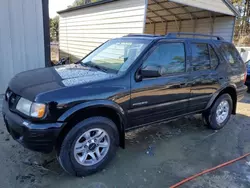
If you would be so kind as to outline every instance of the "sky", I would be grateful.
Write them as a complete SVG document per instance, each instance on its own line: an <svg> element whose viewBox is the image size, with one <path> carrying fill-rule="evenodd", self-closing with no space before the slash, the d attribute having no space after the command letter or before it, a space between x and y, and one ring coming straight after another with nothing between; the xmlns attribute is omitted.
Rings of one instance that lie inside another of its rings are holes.
<svg viewBox="0 0 250 188"><path fill-rule="evenodd" d="M57 14L56 12L60 10L66 9L68 5L70 5L75 1L73 0L49 0L49 10L50 18L52 18L56 16Z"/></svg>

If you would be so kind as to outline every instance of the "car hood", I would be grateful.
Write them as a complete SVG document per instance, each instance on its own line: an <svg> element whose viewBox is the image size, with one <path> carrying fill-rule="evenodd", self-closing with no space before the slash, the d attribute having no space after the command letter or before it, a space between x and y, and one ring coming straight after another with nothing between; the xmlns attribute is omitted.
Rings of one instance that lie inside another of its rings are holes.
<svg viewBox="0 0 250 188"><path fill-rule="evenodd" d="M69 64L71 65L66 65L47 68L41 68L23 72L18 74L10 81L9 88L15 93L21 96L30 100L34 100L34 99L38 94L66 87L74 86L74 85L91 83L97 81L108 79L116 76L116 74L103 72L93 68L83 66L79 64Z"/></svg>

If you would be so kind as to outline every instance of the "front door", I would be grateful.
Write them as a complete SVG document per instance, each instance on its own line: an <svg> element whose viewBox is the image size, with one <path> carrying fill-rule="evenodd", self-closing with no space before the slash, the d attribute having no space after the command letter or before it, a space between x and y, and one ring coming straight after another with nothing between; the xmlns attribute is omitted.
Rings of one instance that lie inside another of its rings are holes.
<svg viewBox="0 0 250 188"><path fill-rule="evenodd" d="M161 66L165 68L165 72L163 76L154 78L146 78L139 82L135 81L134 75L131 75L131 100L130 109L128 112L129 122L129 126L135 126L142 125L167 119L187 113L187 108L188 102L190 95L190 87L188 83L189 79L189 75L186 70L186 51L187 51L185 42L180 40L173 42L164 41L157 42L159 43L151 49L151 53L148 54L142 65L142 68L148 66L152 65L157 66Z"/></svg>

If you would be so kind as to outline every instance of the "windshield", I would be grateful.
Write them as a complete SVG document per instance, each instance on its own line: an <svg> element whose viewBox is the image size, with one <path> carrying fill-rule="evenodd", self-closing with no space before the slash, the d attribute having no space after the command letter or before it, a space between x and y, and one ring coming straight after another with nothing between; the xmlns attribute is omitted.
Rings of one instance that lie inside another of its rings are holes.
<svg viewBox="0 0 250 188"><path fill-rule="evenodd" d="M150 40L146 40L132 39L124 38L122 39L116 39L108 41L81 61L83 65L88 65L100 68L117 72L123 72L127 70L132 64L135 60L147 46L151 41Z"/></svg>

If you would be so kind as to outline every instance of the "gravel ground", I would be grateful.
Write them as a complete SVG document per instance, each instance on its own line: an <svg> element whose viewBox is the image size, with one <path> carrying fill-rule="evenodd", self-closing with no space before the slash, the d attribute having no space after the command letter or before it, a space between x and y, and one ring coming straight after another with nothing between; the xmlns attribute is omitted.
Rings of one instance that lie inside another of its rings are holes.
<svg viewBox="0 0 250 188"><path fill-rule="evenodd" d="M60 167L53 154L46 155L30 151L24 148L12 139L6 130L1 115L0 118L0 164L1 169L0 182L0 188L12 188L16 187L29 188L47 188L51 187L70 188L81 188L85 187L89 188L128 187L168 187L178 182L187 177L199 172L240 156L250 151L250 94L248 93L242 101L238 103L237 115L232 117L230 121L225 128L219 131L215 131L205 128L199 115L186 117L181 119L140 129L127 133L126 138L126 150L119 149L116 158L101 172L91 176L83 178L77 178L67 175ZM220 169L216 171L200 177L180 187L200 188L201 187L224 188L228 187L233 188L245 188L250 187L250 158L246 158L231 165Z"/></svg>

